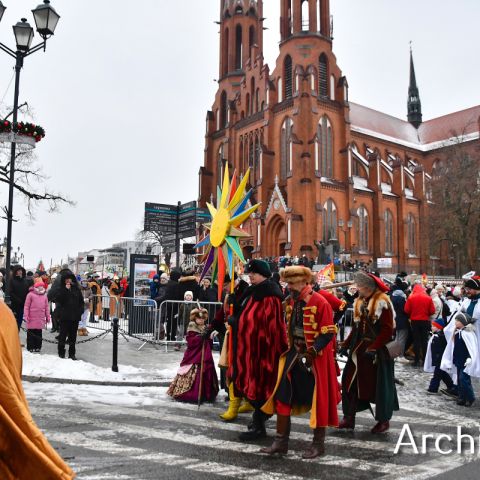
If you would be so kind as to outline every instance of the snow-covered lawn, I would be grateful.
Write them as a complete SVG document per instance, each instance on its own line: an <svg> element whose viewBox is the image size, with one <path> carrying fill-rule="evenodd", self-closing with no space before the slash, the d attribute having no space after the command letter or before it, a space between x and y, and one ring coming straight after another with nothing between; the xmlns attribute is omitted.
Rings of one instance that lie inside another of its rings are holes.
<svg viewBox="0 0 480 480"><path fill-rule="evenodd" d="M163 365L167 368L147 370L128 365L119 365L119 372L114 372L110 369L98 366L81 360L73 361L69 359L60 359L58 356L49 354L36 354L23 350L23 375L30 376L74 380L91 380L108 382L113 381L146 382L171 380L175 375L179 364Z"/></svg>

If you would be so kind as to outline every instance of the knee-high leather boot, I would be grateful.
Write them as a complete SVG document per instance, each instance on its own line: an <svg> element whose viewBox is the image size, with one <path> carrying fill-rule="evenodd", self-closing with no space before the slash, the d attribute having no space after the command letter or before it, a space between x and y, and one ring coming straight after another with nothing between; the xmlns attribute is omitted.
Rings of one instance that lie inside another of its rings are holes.
<svg viewBox="0 0 480 480"><path fill-rule="evenodd" d="M325 451L324 443L325 439L326 429L325 427L322 427L314 429L314 434L313 439L311 444L306 451L302 454L302 458L307 459L312 459L324 455Z"/></svg>
<svg viewBox="0 0 480 480"><path fill-rule="evenodd" d="M277 415L277 433L273 444L269 447L262 448L259 452L272 455L277 453L283 455L288 453L288 444L291 424L291 420L290 416Z"/></svg>

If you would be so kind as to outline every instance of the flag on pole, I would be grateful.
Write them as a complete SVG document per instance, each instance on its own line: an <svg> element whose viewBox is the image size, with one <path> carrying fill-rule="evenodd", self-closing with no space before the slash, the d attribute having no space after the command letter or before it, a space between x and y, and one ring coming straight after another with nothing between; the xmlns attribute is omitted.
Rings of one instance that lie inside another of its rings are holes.
<svg viewBox="0 0 480 480"><path fill-rule="evenodd" d="M324 281L328 281L333 283L335 281L334 264L333 262L326 266L318 272L317 273L316 280L319 285L321 285Z"/></svg>

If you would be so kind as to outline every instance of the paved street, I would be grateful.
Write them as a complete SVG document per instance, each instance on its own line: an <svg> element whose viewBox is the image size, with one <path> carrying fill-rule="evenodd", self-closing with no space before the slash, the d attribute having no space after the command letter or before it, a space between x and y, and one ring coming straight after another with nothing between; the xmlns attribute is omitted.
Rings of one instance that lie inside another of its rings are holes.
<svg viewBox="0 0 480 480"><path fill-rule="evenodd" d="M439 475L443 478L478 478L479 457L458 454L442 455L434 451L432 442L427 454L414 455L410 448L396 456L393 452L403 425L408 423L421 449L421 434L456 434L457 425L463 427L462 433L476 435L476 454L479 455L479 408L465 409L441 396L425 396L423 385L428 376L410 367L398 367L397 376L407 383L399 391L402 410L395 415L390 432L382 436L372 436L368 430L375 423L368 413L359 414L356 432L328 431L326 456L312 461L302 461L299 456L311 436L307 417L294 418L289 453L284 459L268 458L258 452L260 446L271 444L274 433L274 419L268 422L269 438L254 444L244 444L237 440L238 433L244 429L249 419L244 415L237 423L225 424L217 418L225 406L221 393L215 405L204 405L198 413L197 406L172 402L165 394L167 388L140 388L37 384L24 384L34 417L53 445L78 473L78 478L86 480L127 479L218 479L222 478L262 480L286 478L293 479L342 479L346 478L425 479Z"/></svg>

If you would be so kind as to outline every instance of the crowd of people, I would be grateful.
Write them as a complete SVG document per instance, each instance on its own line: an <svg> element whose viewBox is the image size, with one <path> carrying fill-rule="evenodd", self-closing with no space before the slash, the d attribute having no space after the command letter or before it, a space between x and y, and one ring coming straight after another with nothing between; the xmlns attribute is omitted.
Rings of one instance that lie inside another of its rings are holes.
<svg viewBox="0 0 480 480"><path fill-rule="evenodd" d="M261 452L271 455L287 453L292 415L309 412L313 438L302 457L314 458L323 454L326 428L354 429L356 413L367 409L374 413L375 423L370 432L377 434L389 431L392 415L399 407L395 378L395 362L421 367L432 375L425 393L455 397L459 406L469 407L476 401L471 378L480 376L480 276L470 275L461 286L428 285L401 272L390 286L377 275L364 270L356 272L353 281L335 285L328 281L317 284L311 269L300 262L272 272L272 264L260 258L248 262L242 275L226 276L221 294L208 277L201 279L193 270L161 272L150 281L150 297L160 305L167 300L180 307L174 311L164 308L161 322L166 325L166 339L175 343L185 339L187 346L179 370L168 391L176 400L191 402L215 401L221 387L228 393L228 409L219 416L225 421L234 421L240 413L252 412L252 419L247 430L240 435L241 441L253 441L266 435L265 421L276 413L277 434L273 444ZM69 358L75 359L76 336L86 329L87 321L108 320L119 304L114 300L130 294L127 279L108 278L101 281L94 276L77 277L67 268L50 277L43 271L28 276L22 267L16 265L11 272L11 307L19 329L24 321L27 328L27 350L39 353L42 345L42 331L51 318L54 331L58 331L58 355L64 359L67 345ZM221 374L218 380L212 353L212 338L220 338L221 352L219 363ZM337 406L341 401L343 418L338 419ZM215 306L213 313L202 305L211 304ZM339 370L338 361L344 363L343 371Z"/></svg>
<svg viewBox="0 0 480 480"><path fill-rule="evenodd" d="M99 275L87 275L84 279L67 268L51 275L44 271L28 272L20 265L16 265L11 268L10 277L10 307L16 319L18 330L24 325L27 331L27 350L34 353L41 353L43 333L48 324L52 324L51 333L57 333L56 339L58 343L58 354L60 358L65 358L68 344L68 358L76 361L76 345L77 335L84 336L88 335L87 322L97 323L102 319L108 321L111 315L117 315L117 300L129 293L128 283L126 279L112 278L99 279ZM2 280L7 273L3 268L0 272L0 300L4 299L4 284Z"/></svg>
<svg viewBox="0 0 480 480"><path fill-rule="evenodd" d="M395 362L407 363L433 374L425 393L438 394L441 380L445 383L445 395L456 399L459 406L469 407L476 401L470 377L480 377L480 336L478 331L480 316L480 277L476 276L466 279L462 287L451 288L440 284L426 286L420 281L411 284L406 274L399 274L391 286L373 273L358 271L352 284L339 287L327 283L316 285L312 271L303 265L287 266L273 275L268 261L252 260L244 267L249 282L239 276L227 277L223 296L223 307L218 310L214 320L208 323L208 311L196 308L190 311L187 332L187 350L168 394L180 401L198 402L215 400L220 386L228 393L229 407L220 417L225 421L234 421L240 413L253 412L248 429L239 436L242 441L251 441L266 436L265 421L276 413L277 434L272 446L260 450L266 454L287 454L292 415L309 412L313 438L302 458L314 458L323 454L326 428L354 429L356 413L367 409L374 412L375 424L371 430L372 435L389 431L391 417L399 408L395 375ZM213 363L211 338L218 333L223 342L219 363L222 375L218 383ZM346 337L340 338L339 327L345 320L350 310L352 320L346 330ZM343 418L337 417L337 406L341 401ZM345 365L341 373L337 361L341 359ZM230 293L230 281L234 281L234 294Z"/></svg>

